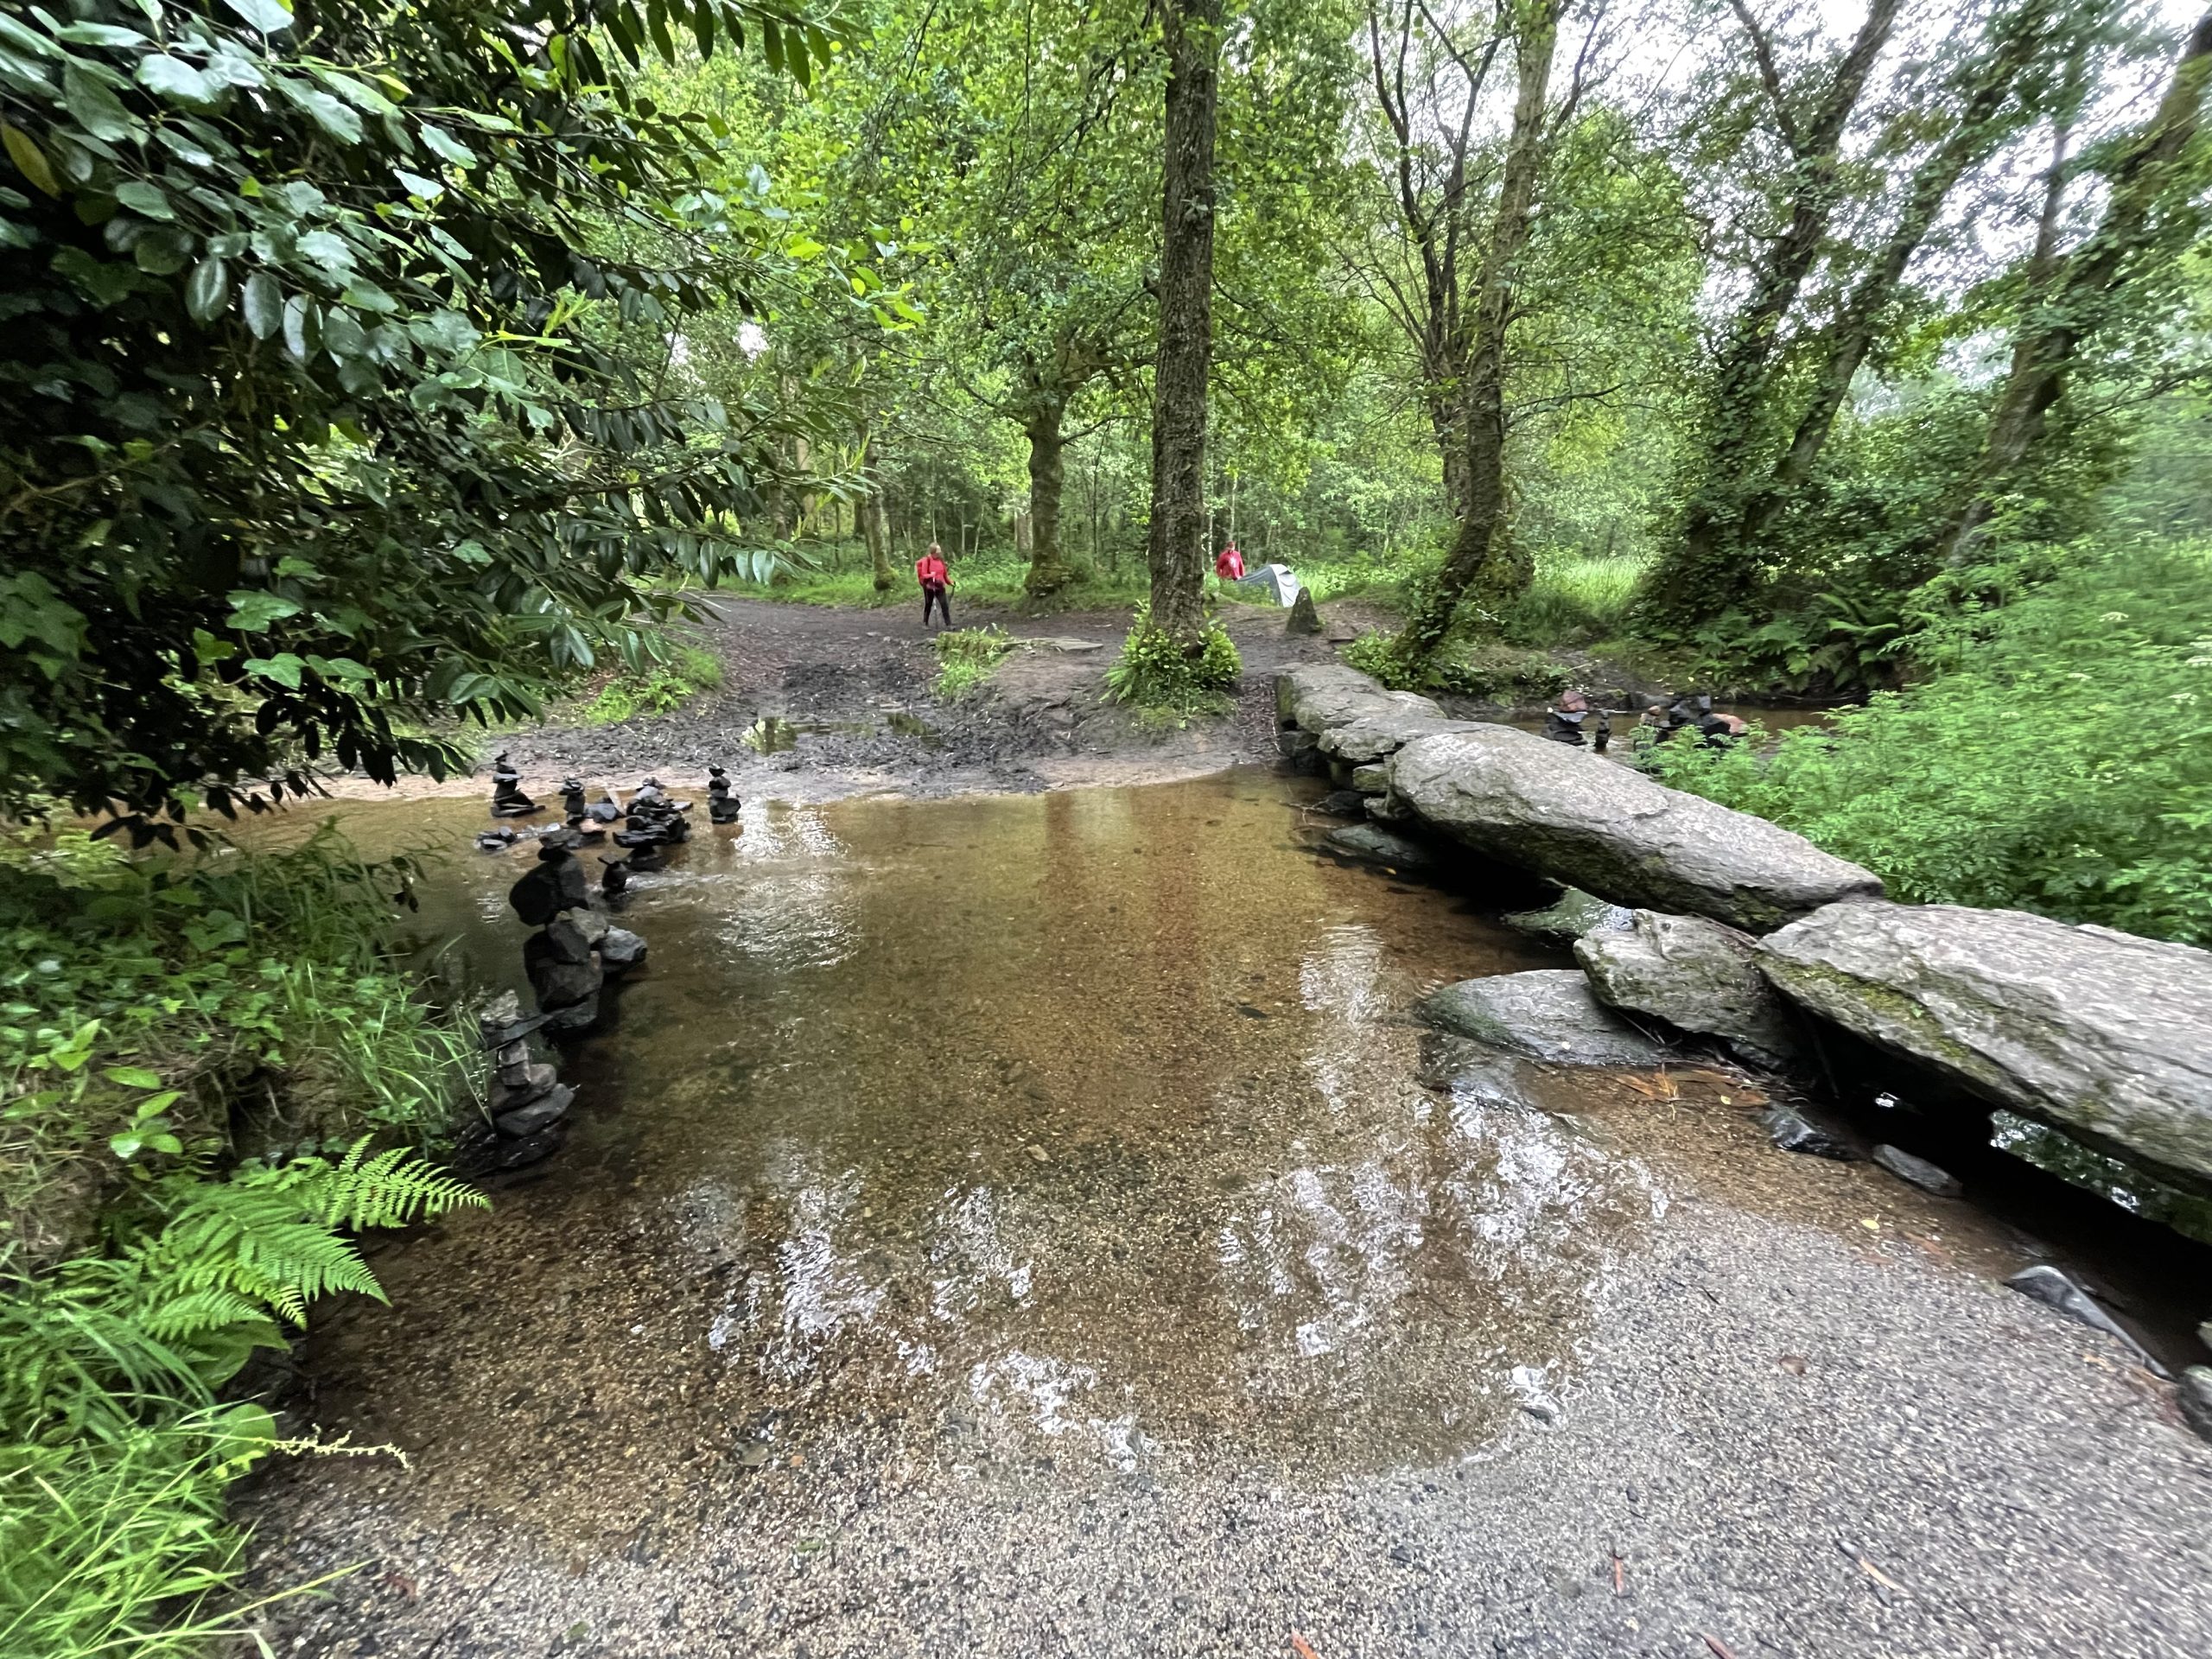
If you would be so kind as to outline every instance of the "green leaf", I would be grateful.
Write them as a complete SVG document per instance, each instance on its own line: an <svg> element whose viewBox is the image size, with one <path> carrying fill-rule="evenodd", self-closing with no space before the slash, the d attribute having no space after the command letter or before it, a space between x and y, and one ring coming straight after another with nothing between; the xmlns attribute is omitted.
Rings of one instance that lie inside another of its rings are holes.
<svg viewBox="0 0 2212 1659"><path fill-rule="evenodd" d="M158 1073L145 1068L131 1066L112 1066L104 1069L102 1075L107 1080L122 1087L141 1089L159 1089L163 1080Z"/></svg>
<svg viewBox="0 0 2212 1659"><path fill-rule="evenodd" d="M91 136L109 143L124 142L137 137L143 130L141 124L130 115L111 90L72 64L65 67L63 77L63 100L71 115Z"/></svg>
<svg viewBox="0 0 2212 1659"><path fill-rule="evenodd" d="M472 151L442 128L425 123L419 127L420 135L427 147L449 163L466 168L476 166L478 159Z"/></svg>
<svg viewBox="0 0 2212 1659"><path fill-rule="evenodd" d="M303 363L311 356L319 336L316 308L306 295L295 294L284 302L282 322L282 333L287 350Z"/></svg>
<svg viewBox="0 0 2212 1659"><path fill-rule="evenodd" d="M247 326L256 338L265 340L276 334L281 326L283 314L283 294L275 278L266 270L257 270L250 275L244 286L243 309Z"/></svg>
<svg viewBox="0 0 2212 1659"><path fill-rule="evenodd" d="M133 180L118 184L114 192L117 200L122 205L147 218L166 222L175 220L175 210L166 193L151 182L141 180Z"/></svg>
<svg viewBox="0 0 2212 1659"><path fill-rule="evenodd" d="M363 130L360 115L353 108L324 90L301 79L288 77L276 79L276 89L289 101L308 116L327 135L347 145L359 142Z"/></svg>
<svg viewBox="0 0 2212 1659"><path fill-rule="evenodd" d="M158 52L143 60L134 78L147 89L170 100L200 107L215 102L219 89L198 69L181 59Z"/></svg>
<svg viewBox="0 0 2212 1659"><path fill-rule="evenodd" d="M445 194L445 188L435 180L402 168L395 168L392 172L411 197L426 201L435 200Z"/></svg>
<svg viewBox="0 0 2212 1659"><path fill-rule="evenodd" d="M353 248L344 238L329 231L316 230L298 237L296 246L301 256L324 268L334 277L352 270L355 258Z"/></svg>
<svg viewBox="0 0 2212 1659"><path fill-rule="evenodd" d="M272 622L298 614L303 607L296 601L264 590L235 590L226 596L232 609L226 624L239 632L264 632Z"/></svg>
<svg viewBox="0 0 2212 1659"><path fill-rule="evenodd" d="M225 0L225 3L251 27L265 35L272 35L290 29L295 22L290 10L277 0Z"/></svg>
<svg viewBox="0 0 2212 1659"><path fill-rule="evenodd" d="M20 173L47 196L58 198L61 193L50 165L39 146L27 135L12 124L0 122L0 140Z"/></svg>
<svg viewBox="0 0 2212 1659"><path fill-rule="evenodd" d="M124 1132L111 1136L108 1143L113 1154L120 1160L130 1161L143 1148L145 1142L142 1136L133 1132Z"/></svg>
<svg viewBox="0 0 2212 1659"><path fill-rule="evenodd" d="M232 658L238 654L238 648L233 643L222 639L203 629L194 628L193 637L193 648L197 663L203 667Z"/></svg>
<svg viewBox="0 0 2212 1659"><path fill-rule="evenodd" d="M229 289L229 277L226 267L220 259L206 259L194 266L186 284L185 299L188 314L198 321L207 322L220 314L226 303Z"/></svg>
<svg viewBox="0 0 2212 1659"><path fill-rule="evenodd" d="M242 665L247 671L295 690L299 689L305 664L299 655L289 652L280 653L274 657L247 659Z"/></svg>

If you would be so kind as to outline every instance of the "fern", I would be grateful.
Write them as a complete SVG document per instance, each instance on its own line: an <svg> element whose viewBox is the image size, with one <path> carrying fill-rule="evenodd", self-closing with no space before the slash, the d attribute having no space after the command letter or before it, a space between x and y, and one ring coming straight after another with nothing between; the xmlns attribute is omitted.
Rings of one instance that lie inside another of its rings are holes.
<svg viewBox="0 0 2212 1659"><path fill-rule="evenodd" d="M413 1158L404 1148L394 1148L365 1160L368 1139L357 1140L340 1163L321 1178L322 1219L327 1225L353 1228L395 1228L432 1218L460 1206L486 1207L488 1200L467 1184Z"/></svg>

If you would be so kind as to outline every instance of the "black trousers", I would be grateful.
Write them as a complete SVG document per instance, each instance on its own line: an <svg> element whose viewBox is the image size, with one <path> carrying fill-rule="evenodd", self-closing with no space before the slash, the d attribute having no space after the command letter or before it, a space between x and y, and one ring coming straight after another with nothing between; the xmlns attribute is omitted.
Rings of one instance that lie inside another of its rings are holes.
<svg viewBox="0 0 2212 1659"><path fill-rule="evenodd" d="M944 588L925 587L924 590L925 601L925 626L928 626L933 606L941 615L944 626L949 628L951 625L949 608L949 591Z"/></svg>

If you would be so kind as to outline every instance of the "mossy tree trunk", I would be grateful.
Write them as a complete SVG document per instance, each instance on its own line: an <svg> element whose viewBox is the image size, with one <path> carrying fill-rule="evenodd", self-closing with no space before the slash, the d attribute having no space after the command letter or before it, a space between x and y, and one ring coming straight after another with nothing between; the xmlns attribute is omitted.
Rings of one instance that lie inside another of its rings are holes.
<svg viewBox="0 0 2212 1659"><path fill-rule="evenodd" d="M1152 621L1194 655L1202 649L1206 628L1202 590L1207 556L1205 473L1215 222L1214 160L1222 0L1164 0L1164 31L1168 59L1163 162L1163 242L1158 289L1160 320L1154 381L1151 520L1147 543Z"/></svg>

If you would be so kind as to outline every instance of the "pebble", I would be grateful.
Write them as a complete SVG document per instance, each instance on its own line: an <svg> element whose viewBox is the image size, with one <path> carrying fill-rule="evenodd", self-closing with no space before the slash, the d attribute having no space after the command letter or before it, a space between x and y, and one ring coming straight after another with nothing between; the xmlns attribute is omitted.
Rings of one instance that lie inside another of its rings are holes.
<svg viewBox="0 0 2212 1659"><path fill-rule="evenodd" d="M1885 1143L1876 1146L1872 1154L1874 1162L1904 1180L1939 1197L1955 1198L1963 1192L1963 1185L1954 1176L1936 1165Z"/></svg>

